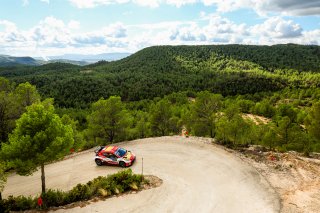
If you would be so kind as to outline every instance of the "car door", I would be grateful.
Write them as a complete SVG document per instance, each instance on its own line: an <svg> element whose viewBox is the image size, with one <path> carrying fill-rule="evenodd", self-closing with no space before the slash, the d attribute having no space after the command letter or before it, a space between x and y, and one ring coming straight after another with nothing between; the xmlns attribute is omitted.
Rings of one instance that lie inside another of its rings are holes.
<svg viewBox="0 0 320 213"><path fill-rule="evenodd" d="M109 157L110 160L110 164L118 164L118 163L116 155L112 154L110 154Z"/></svg>
<svg viewBox="0 0 320 213"><path fill-rule="evenodd" d="M110 157L111 154L109 153L105 153L107 152L103 153L104 159L103 157L103 161L104 161L109 164L114 164L112 163L113 161Z"/></svg>

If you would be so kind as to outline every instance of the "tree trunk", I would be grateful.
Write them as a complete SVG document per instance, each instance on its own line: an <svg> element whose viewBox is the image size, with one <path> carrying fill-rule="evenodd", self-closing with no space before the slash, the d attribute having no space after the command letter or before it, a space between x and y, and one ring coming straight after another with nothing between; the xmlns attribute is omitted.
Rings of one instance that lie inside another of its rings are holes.
<svg viewBox="0 0 320 213"><path fill-rule="evenodd" d="M112 143L114 139L114 132L112 131L110 132L109 141Z"/></svg>
<svg viewBox="0 0 320 213"><path fill-rule="evenodd" d="M2 193L0 191L0 202L2 199Z"/></svg>
<svg viewBox="0 0 320 213"><path fill-rule="evenodd" d="M45 175L44 168L44 164L41 164L41 174L42 188L42 193L45 193Z"/></svg>
<svg viewBox="0 0 320 213"><path fill-rule="evenodd" d="M217 132L212 129L210 129L210 134L211 138L215 138L216 133Z"/></svg>

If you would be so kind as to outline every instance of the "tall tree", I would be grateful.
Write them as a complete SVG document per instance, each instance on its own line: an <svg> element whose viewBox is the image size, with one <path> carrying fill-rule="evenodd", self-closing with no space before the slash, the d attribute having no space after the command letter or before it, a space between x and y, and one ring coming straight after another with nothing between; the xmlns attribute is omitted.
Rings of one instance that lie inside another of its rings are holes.
<svg viewBox="0 0 320 213"><path fill-rule="evenodd" d="M290 133L292 126L293 125L290 118L288 116L284 116L286 117L283 117L279 120L277 128L277 134L278 134L281 145L287 145L289 141Z"/></svg>
<svg viewBox="0 0 320 213"><path fill-rule="evenodd" d="M88 117L88 121L89 123L88 128L91 133L96 141L97 137L99 139L105 140L112 143L113 142L120 139L125 138L125 133L126 129L130 126L130 122L129 115L124 108L124 104L121 102L121 98L117 96L111 96L108 100L101 99L92 105L92 113Z"/></svg>
<svg viewBox="0 0 320 213"><path fill-rule="evenodd" d="M12 121L13 103L13 99L11 93L12 86L9 80L6 79L2 77L0 77L0 145L1 147L1 142L5 142L7 140L8 134L11 129L12 128L9 127L13 125L11 119Z"/></svg>
<svg viewBox="0 0 320 213"><path fill-rule="evenodd" d="M262 137L262 144L269 147L270 150L274 149L275 145L277 144L277 140L278 138L274 129L276 128L270 124L267 128Z"/></svg>
<svg viewBox="0 0 320 213"><path fill-rule="evenodd" d="M20 115L25 111L25 107L29 106L32 104L40 101L40 96L36 89L36 87L32 85L28 82L20 84L15 88L15 89L13 93L15 97L15 101L17 104L18 109L17 109Z"/></svg>
<svg viewBox="0 0 320 213"><path fill-rule="evenodd" d="M171 124L170 119L172 115L171 105L169 101L165 99L163 99L161 100L152 106L151 111L151 124L152 128L156 135L166 136L169 132L170 126Z"/></svg>
<svg viewBox="0 0 320 213"><path fill-rule="evenodd" d="M3 78L0 78L0 141L5 142L8 138L8 134L14 129L15 125L15 120L19 118L26 110L26 107L32 104L40 101L40 96L36 89L37 88L29 83L25 83L19 84L13 91L13 85L11 85L9 81Z"/></svg>
<svg viewBox="0 0 320 213"><path fill-rule="evenodd" d="M2 192L4 188L4 186L6 182L5 166L6 165L2 162L0 162L0 202L2 199Z"/></svg>
<svg viewBox="0 0 320 213"><path fill-rule="evenodd" d="M11 95L12 94L9 94L4 91L0 91L0 145L1 147L1 142L6 142L8 138L8 135L14 125L14 119L13 121L14 115L14 108L11 106L14 106L14 101Z"/></svg>
<svg viewBox="0 0 320 213"><path fill-rule="evenodd" d="M1 77L0 78L0 91L6 91L4 92L8 93L12 90L12 86L13 86L8 79Z"/></svg>
<svg viewBox="0 0 320 213"><path fill-rule="evenodd" d="M309 115L306 119L305 123L308 131L316 140L320 141L320 102L314 103L310 111Z"/></svg>
<svg viewBox="0 0 320 213"><path fill-rule="evenodd" d="M146 112L141 111L137 111L136 116L136 122L135 129L139 138L144 138L149 135L150 135L150 122L148 120L148 113Z"/></svg>
<svg viewBox="0 0 320 213"><path fill-rule="evenodd" d="M222 105L222 95L212 94L206 91L204 92L200 92L197 97L191 109L191 120L192 124L191 125L196 135L200 136L204 136L208 135L213 138L214 136L215 138L216 130L216 123L218 119L221 116L217 112L221 109Z"/></svg>
<svg viewBox="0 0 320 213"><path fill-rule="evenodd" d="M65 125L69 125L71 126L73 131L74 141L73 148L76 150L80 149L83 146L84 142L83 135L82 133L78 131L77 127L78 123L78 121L73 120L69 115L65 114L61 117L61 119L63 124Z"/></svg>
<svg viewBox="0 0 320 213"><path fill-rule="evenodd" d="M229 121L228 119L228 123L226 127L227 137L229 141L233 143L234 146L236 146L239 144L244 143L246 142L245 138L246 139L250 127L240 115L236 115Z"/></svg>
<svg viewBox="0 0 320 213"><path fill-rule="evenodd" d="M14 167L19 175L29 175L36 171L40 165L41 171L42 193L45 193L45 175L44 166L46 162L51 162L64 156L73 145L73 132L71 126L63 124L59 116L54 112L54 108L51 102L48 99L47 101L31 105L32 106L27 107L27 112L22 115L20 119L17 120L17 125L12 135L10 135L8 143L3 144L1 151L2 158L7 162L9 167Z"/></svg>

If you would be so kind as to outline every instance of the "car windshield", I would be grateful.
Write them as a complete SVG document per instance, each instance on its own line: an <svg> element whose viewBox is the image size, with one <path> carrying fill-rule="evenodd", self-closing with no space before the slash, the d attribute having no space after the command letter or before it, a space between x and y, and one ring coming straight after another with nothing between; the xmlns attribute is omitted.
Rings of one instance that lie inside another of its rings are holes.
<svg viewBox="0 0 320 213"><path fill-rule="evenodd" d="M119 156L119 157L123 157L126 153L127 151L126 150L122 148L118 148L115 154Z"/></svg>

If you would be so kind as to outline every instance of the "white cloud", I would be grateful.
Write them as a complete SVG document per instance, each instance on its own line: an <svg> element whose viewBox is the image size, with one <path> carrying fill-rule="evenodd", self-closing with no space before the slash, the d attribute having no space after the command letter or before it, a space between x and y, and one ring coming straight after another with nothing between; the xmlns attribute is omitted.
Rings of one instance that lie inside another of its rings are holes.
<svg viewBox="0 0 320 213"><path fill-rule="evenodd" d="M119 22L112 24L107 27L103 29L105 35L109 37L118 38L122 38L127 36L127 30L124 25L120 22Z"/></svg>
<svg viewBox="0 0 320 213"><path fill-rule="evenodd" d="M179 7L188 4L196 3L199 0L69 0L72 4L79 8L93 8L102 5L118 4L131 3L138 4L136 5L148 7L155 8L160 6L160 4L166 4L173 5Z"/></svg>
<svg viewBox="0 0 320 213"><path fill-rule="evenodd" d="M231 34L235 33L239 35L245 35L249 33L246 30L246 25L244 24L239 24L241 25L236 24L228 19L217 15L209 15L209 23L207 27L205 27L205 28L208 33L217 34Z"/></svg>
<svg viewBox="0 0 320 213"><path fill-rule="evenodd" d="M154 8L159 7L159 6L161 2L161 0L132 0L132 2L141 6L144 6Z"/></svg>
<svg viewBox="0 0 320 213"><path fill-rule="evenodd" d="M68 26L70 29L79 29L80 27L80 22L74 20L70 20L72 21L69 21Z"/></svg>
<svg viewBox="0 0 320 213"><path fill-rule="evenodd" d="M4 26L5 31L14 31L16 30L16 26L15 23L5 20L0 20L0 25Z"/></svg>
<svg viewBox="0 0 320 213"><path fill-rule="evenodd" d="M120 4L127 3L131 0L69 0L72 4L79 8L93 8L97 6L103 5L116 4Z"/></svg>
<svg viewBox="0 0 320 213"><path fill-rule="evenodd" d="M3 44L5 46L10 45L11 43L22 42L20 41L25 41L25 37L21 34L19 32L15 24L9 21L5 20L0 20L0 26L1 24L4 28L4 32L0 32L0 44ZM1 46L3 45L0 45Z"/></svg>
<svg viewBox="0 0 320 213"><path fill-rule="evenodd" d="M223 0L225 1L217 0L201 0L203 4L207 6L216 5L217 7L217 11L220 12L227 12L239 9L240 8L245 7L251 4L254 0Z"/></svg>
<svg viewBox="0 0 320 213"><path fill-rule="evenodd" d="M319 15L320 13L320 1L318 0L309 0L305 1L301 0L280 0L282 1L276 0L264 0L263 2L259 7L260 10L265 10L268 12L279 12L285 15Z"/></svg>
<svg viewBox="0 0 320 213"><path fill-rule="evenodd" d="M249 36L249 32L246 25L242 24L238 25L228 19L222 17L214 14L206 15L203 12L200 17L205 21L205 25L201 27L196 23L192 23L188 25L182 25L178 26L173 30L171 32L170 39L175 41L179 40L188 42L192 41L198 43L238 43L242 41L243 37Z"/></svg>
<svg viewBox="0 0 320 213"><path fill-rule="evenodd" d="M45 19L39 22L39 24L30 30L30 33L34 41L36 41L37 45L42 46L51 46L62 47L66 47L70 41L70 31L69 29L62 20L57 19L53 17L46 17Z"/></svg>
<svg viewBox="0 0 320 213"><path fill-rule="evenodd" d="M80 23L74 20L70 20L68 23L54 17L46 17L33 27L27 30L19 30L15 24L6 20L0 20L0 42L1 52L6 54L40 56L44 57L50 55L62 54L75 52L82 53L94 52L98 53L129 50L128 49L129 44L133 48L133 45L129 43L129 39L127 37L127 27L119 22L104 27L98 30L84 33L79 33Z"/></svg>
<svg viewBox="0 0 320 213"><path fill-rule="evenodd" d="M283 18L277 17L273 17L268 19L263 23L258 25L256 25L252 28L252 32L258 35L260 35L264 37L277 38L293 38L297 37L302 36L302 32L303 30L299 25L295 23L291 20L284 20Z"/></svg>
<svg viewBox="0 0 320 213"><path fill-rule="evenodd" d="M309 0L305 1L301 0L223 0L225 1L217 0L201 0L205 6L216 5L217 7L217 11L221 12L225 12L234 11L243 8L247 8L255 10L259 15L266 15L270 13L274 12L285 15L320 15L320 0Z"/></svg>
<svg viewBox="0 0 320 213"><path fill-rule="evenodd" d="M86 46L93 46L106 45L110 47L124 47L126 43L127 30L122 23L118 22L119 23L112 24L108 26L97 31L79 34L75 34L71 36L72 41L69 45L77 47Z"/></svg>
<svg viewBox="0 0 320 213"><path fill-rule="evenodd" d="M22 0L22 6L25 7L29 5L30 3L30 1L28 0ZM50 0L40 0L40 2L43 2L49 4L50 2Z"/></svg>
<svg viewBox="0 0 320 213"><path fill-rule="evenodd" d="M306 31L308 32L303 32L303 37L300 38L301 40L297 42L307 44L320 45L320 29L316 29L318 30Z"/></svg>
<svg viewBox="0 0 320 213"><path fill-rule="evenodd" d="M320 0L310 0L306 1L298 0L236 0L174 0L69 0L72 4L79 8L93 8L102 5L116 4L133 3L139 5L153 8L158 7L162 4L166 4L175 6L179 7L190 4L200 3L206 6L210 6L215 5L218 12L228 12L237 10L243 8L251 9L255 11L260 15L264 16L268 14L274 12L279 14L288 15L320 15Z"/></svg>
<svg viewBox="0 0 320 213"><path fill-rule="evenodd" d="M188 42L205 41L207 40L206 36L201 28L195 24L193 24L188 26L182 27L178 27L171 32L170 38L172 41L177 40Z"/></svg>
<svg viewBox="0 0 320 213"><path fill-rule="evenodd" d="M93 31L81 31L81 25L77 20L63 21L54 17L47 17L31 28L26 30L21 30L13 23L7 20L0 20L0 42L1 52L5 54L33 55L44 56L57 55L76 52L86 54L89 52L99 53L108 52L134 52L142 48L155 45L176 45L185 44L189 45L200 44L227 44L231 43L248 44L259 44L268 45L280 43L320 44L320 30L305 31L297 24L291 20L278 17L267 18L263 23L252 26L248 26L245 24L238 24L228 19L216 14L209 14L201 13L199 21L171 21L148 24L128 25L118 22Z"/></svg>
<svg viewBox="0 0 320 213"><path fill-rule="evenodd" d="M71 44L71 45L76 47L87 46L91 46L104 45L106 42L106 38L104 35L100 35L93 33L88 33L86 34L82 34L74 36L73 40Z"/></svg>
<svg viewBox="0 0 320 213"><path fill-rule="evenodd" d="M199 1L197 0L166 0L166 3L170 5L175 5L173 6L179 7L189 4L193 4Z"/></svg>

